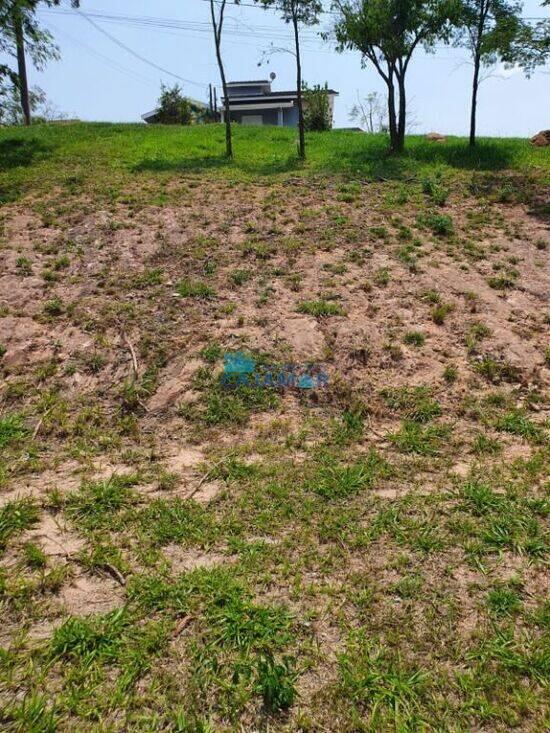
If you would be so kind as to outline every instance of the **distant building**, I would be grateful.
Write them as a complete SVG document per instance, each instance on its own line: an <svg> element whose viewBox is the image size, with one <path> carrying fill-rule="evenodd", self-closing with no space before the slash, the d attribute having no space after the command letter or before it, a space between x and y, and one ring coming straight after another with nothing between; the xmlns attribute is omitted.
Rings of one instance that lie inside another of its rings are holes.
<svg viewBox="0 0 550 733"><path fill-rule="evenodd" d="M271 90L271 80L256 80L254 81L239 81L227 83L231 120L246 125L269 125L291 127L298 127L297 90L275 92ZM334 99L339 93L329 88L328 92L330 119L332 124ZM223 97L219 111L223 123L225 114L225 100Z"/></svg>

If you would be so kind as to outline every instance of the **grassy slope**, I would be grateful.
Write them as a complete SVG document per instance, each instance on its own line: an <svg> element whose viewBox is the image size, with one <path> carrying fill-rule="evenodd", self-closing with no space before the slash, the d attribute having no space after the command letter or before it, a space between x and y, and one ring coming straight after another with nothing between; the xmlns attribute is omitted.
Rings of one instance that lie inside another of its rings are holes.
<svg viewBox="0 0 550 733"><path fill-rule="evenodd" d="M29 130L8 128L0 129L0 182L4 198L37 186L45 181L53 185L66 184L68 177L75 183L85 183L99 190L114 189L135 173L160 175L186 172L216 175L233 179L301 172L294 154L295 132L285 129L235 128L235 163L229 164L223 157L223 132L216 126L191 128L147 127L143 125L72 124L55 126L40 126ZM384 136L367 136L345 131L308 135L309 159L305 170L313 173L340 174L355 178L368 177L403 177L436 166L455 172L512 170L549 173L550 169L549 149L533 148L525 139L480 139L477 150L470 151L464 139L450 138L445 145L431 143L420 137L409 137L408 154L402 159L388 158L386 154L387 141Z"/></svg>
<svg viewBox="0 0 550 733"><path fill-rule="evenodd" d="M550 149L534 149L523 140L484 140L472 154L461 139L437 145L412 137L404 159L387 158L384 138L345 133L311 135L306 166L293 158L294 132L274 129L236 129L236 163L224 161L222 129L82 124L0 131L0 368L2 378L0 420L0 727L15 731L242 731L440 731L546 729L549 609L543 582L548 543L547 343L548 205ZM295 357L286 333L297 317L308 349L320 348L331 382L315 396L290 392L222 389L218 378L224 351L243 347L264 361L282 364Z"/></svg>

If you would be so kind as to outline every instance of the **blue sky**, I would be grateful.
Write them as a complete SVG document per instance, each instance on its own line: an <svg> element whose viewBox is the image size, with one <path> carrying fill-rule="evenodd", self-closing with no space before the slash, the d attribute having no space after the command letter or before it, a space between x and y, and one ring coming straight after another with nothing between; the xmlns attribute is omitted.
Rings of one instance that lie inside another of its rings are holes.
<svg viewBox="0 0 550 733"><path fill-rule="evenodd" d="M67 114L84 120L139 121L141 114L155 107L161 81L172 83L173 77L140 61L103 34L83 17L69 10L67 0L65 9L40 12L41 19L55 36L62 53L62 60L49 65L44 73L30 72L31 83L42 87L56 107ZM130 16L132 19L100 19L92 15L94 22L117 39L150 61L187 80L181 83L186 93L196 98L206 99L208 83L220 84L209 23L209 4L203 0L81 0L85 13ZM439 46L434 56L418 53L411 65L408 84L410 108L417 122L416 133L434 130L450 134L466 134L468 125L471 70L465 50ZM294 58L285 52L268 54L269 63L258 64L272 45L283 48L290 40L290 29L273 13L260 8L232 6L228 8L224 52L228 79L234 80L266 77L272 71L278 74L273 89L291 89L295 83ZM484 135L527 136L550 125L550 70L549 66L528 80L519 72L497 69L497 74L483 83L479 111L479 133ZM339 91L335 113L335 126L350 126L349 111L359 94L383 90L383 85L372 67L362 69L359 54L349 52L341 55L319 40L315 29L306 29L303 47L304 77L310 83L325 83ZM550 8L541 8L539 0L526 0L524 10L525 17L550 17ZM331 16L325 16L322 26L328 23Z"/></svg>

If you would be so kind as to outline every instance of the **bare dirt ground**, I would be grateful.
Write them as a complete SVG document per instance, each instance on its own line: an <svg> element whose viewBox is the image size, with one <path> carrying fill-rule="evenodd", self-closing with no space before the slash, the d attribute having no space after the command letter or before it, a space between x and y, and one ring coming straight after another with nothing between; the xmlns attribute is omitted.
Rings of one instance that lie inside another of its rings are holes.
<svg viewBox="0 0 550 733"><path fill-rule="evenodd" d="M24 731L29 699L62 730L434 730L544 729L544 637L548 576L544 573L550 313L550 224L526 205L476 197L459 183L443 206L436 206L419 186L384 183L344 184L311 177L266 185L217 182L190 177L179 182L179 202L160 207L118 204L107 212L88 205L42 216L30 202L3 207L0 258L0 344L2 348L0 505L34 515L4 533L2 645L10 672L2 680L5 725ZM224 353L243 350L273 364L322 362L329 384L317 390L282 389L240 399L216 386ZM227 588L228 576L243 585L247 620L235 632L209 584ZM85 619L87 632L66 626L69 618ZM180 599L166 600L196 572ZM89 616L101 620L104 647ZM150 591L152 578L164 583L162 593ZM112 611L131 614L129 627ZM371 468L373 454L384 468Z"/></svg>

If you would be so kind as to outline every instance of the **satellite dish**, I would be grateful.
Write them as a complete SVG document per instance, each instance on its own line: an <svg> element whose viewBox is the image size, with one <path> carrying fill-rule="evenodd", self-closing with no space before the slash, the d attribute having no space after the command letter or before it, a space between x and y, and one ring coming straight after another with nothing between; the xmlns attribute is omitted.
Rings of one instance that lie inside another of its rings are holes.
<svg viewBox="0 0 550 733"><path fill-rule="evenodd" d="M276 73L271 71L270 76L271 81L274 81L276 78Z"/></svg>

